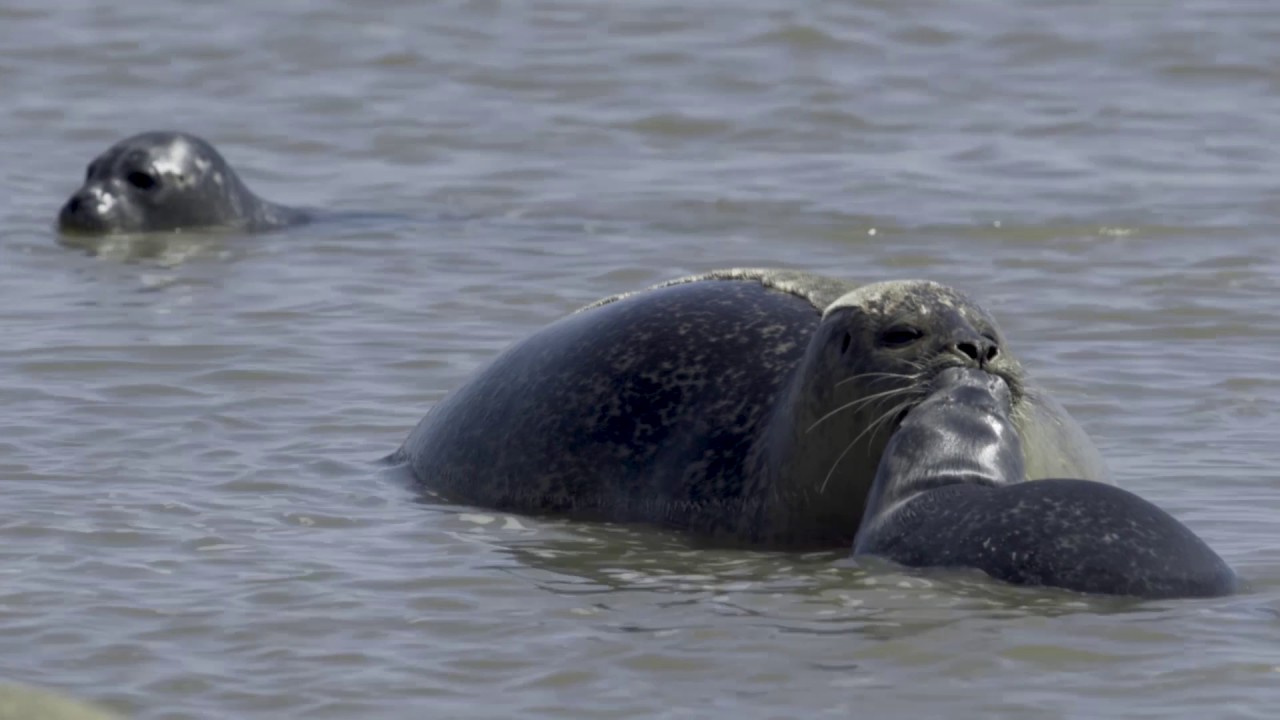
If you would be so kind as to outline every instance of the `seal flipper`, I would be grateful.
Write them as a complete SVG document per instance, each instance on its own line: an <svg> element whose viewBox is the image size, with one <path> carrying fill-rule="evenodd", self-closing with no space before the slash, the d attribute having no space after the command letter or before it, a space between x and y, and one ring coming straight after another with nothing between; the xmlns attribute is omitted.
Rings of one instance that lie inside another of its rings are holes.
<svg viewBox="0 0 1280 720"><path fill-rule="evenodd" d="M935 379L930 395L910 411L890 441L877 469L861 527L854 543L854 554L874 554L914 567L972 567L1010 583L1059 587L1075 591L1156 598L1224 595L1235 590L1235 573L1197 535L1162 509L1130 492L1103 482L1078 479L1027 480L1020 438L1009 419L1011 406L1008 389L1001 380L978 369L946 369Z"/></svg>
<svg viewBox="0 0 1280 720"><path fill-rule="evenodd" d="M855 554L876 554L909 566L973 567L1001 580L1017 584L1053 586L1077 591L1156 598L1217 596L1233 593L1237 579L1228 565L1192 531L1159 507L1128 491L1104 483L1073 479L1052 479L1001 486L954 484L920 493L903 504L856 545Z"/></svg>

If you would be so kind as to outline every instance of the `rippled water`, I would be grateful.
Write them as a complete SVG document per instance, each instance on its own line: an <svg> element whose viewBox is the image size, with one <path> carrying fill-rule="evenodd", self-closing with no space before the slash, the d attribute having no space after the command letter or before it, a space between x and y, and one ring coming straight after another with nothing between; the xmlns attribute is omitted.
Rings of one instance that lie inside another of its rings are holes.
<svg viewBox="0 0 1280 720"><path fill-rule="evenodd" d="M1280 699L1280 443L1277 149L1280 145L1280 16L1268 0L1157 3L936 1L620 3L556 2L97 2L1 3L0 218L0 483L0 679L48 686L144 718L1241 717L1267 717ZM1007 588L970 576L853 567L838 554L805 556L696 550L660 534L434 507L372 461L394 449L431 404L504 345L594 298L691 272L732 265L785 265L865 280L921 275L965 288L996 312L1020 355L1097 439L1121 483L1172 511L1211 543L1249 582L1245 593L1223 600L1138 603ZM186 128L213 140L257 192L278 202L384 214L382 222L332 221L262 237L176 237L82 249L59 245L51 220L90 158L119 137L149 128Z"/></svg>

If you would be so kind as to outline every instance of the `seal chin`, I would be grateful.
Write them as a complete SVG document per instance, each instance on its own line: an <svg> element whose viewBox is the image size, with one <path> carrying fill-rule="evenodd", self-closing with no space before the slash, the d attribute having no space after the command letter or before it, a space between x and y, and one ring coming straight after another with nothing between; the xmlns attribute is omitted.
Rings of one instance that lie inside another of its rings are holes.
<svg viewBox="0 0 1280 720"><path fill-rule="evenodd" d="M58 217L57 222L59 231L66 233L73 233L92 234L105 232L108 226L101 218L91 217L78 213L74 210L64 206Z"/></svg>

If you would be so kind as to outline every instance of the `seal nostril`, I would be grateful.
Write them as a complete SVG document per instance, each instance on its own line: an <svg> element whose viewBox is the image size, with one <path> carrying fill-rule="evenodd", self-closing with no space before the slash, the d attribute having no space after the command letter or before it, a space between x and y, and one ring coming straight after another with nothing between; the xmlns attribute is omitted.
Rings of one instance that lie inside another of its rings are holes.
<svg viewBox="0 0 1280 720"><path fill-rule="evenodd" d="M985 362L989 363L995 360L999 353L998 346L992 345L988 347L985 358Z"/></svg>
<svg viewBox="0 0 1280 720"><path fill-rule="evenodd" d="M78 195L72 197L68 202L66 206L66 211L71 214L75 214L80 211L82 203L81 199Z"/></svg>
<svg viewBox="0 0 1280 720"><path fill-rule="evenodd" d="M976 344L969 342L960 342L955 345L955 349L972 360L977 361L980 359L980 355L979 350Z"/></svg>

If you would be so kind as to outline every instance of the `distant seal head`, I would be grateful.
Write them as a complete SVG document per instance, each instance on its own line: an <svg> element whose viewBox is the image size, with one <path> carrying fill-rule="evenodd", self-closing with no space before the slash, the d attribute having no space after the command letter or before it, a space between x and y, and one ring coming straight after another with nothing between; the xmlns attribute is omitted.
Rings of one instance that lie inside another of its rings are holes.
<svg viewBox="0 0 1280 720"><path fill-rule="evenodd" d="M305 222L309 216L303 211L268 202L254 195L211 144L189 133L153 131L122 139L94 159L87 167L84 183L63 205L58 216L58 228L65 233L96 235L218 229L258 232Z"/></svg>
<svg viewBox="0 0 1280 720"><path fill-rule="evenodd" d="M1235 590L1235 573L1199 538L1171 515L1131 492L1102 483L1076 478L1026 481L1021 444L1012 415L1012 396L1004 379L975 368L953 368L939 373L931 383L931 394L909 411L883 453L854 545L854 553L884 556L904 565L920 567L971 567L1011 583L1059 587L1075 591L1154 598L1223 595Z"/></svg>
<svg viewBox="0 0 1280 720"><path fill-rule="evenodd" d="M903 413L927 396L932 376L951 366L977 367L1004 378L1011 390L1014 423L1036 442L1026 443L1026 467L1105 480L1106 472L1095 449L1068 414L1027 381L990 314L956 290L928 281L902 281L858 287L832 278L784 270L734 269L674 280L642 291L604 299L558 321L510 347L430 410L391 459L405 462L424 486L447 500L507 510L658 525L733 544L795 548L848 547L857 529L885 444Z"/></svg>

